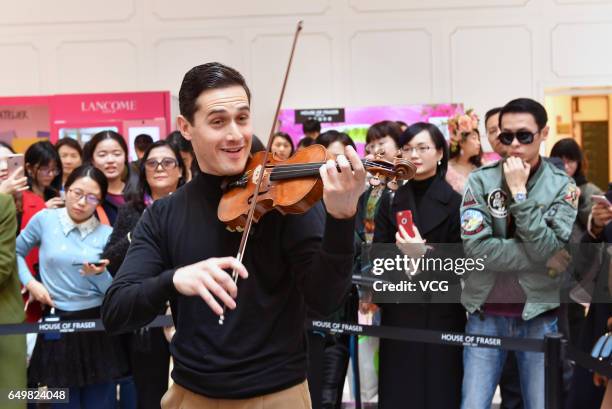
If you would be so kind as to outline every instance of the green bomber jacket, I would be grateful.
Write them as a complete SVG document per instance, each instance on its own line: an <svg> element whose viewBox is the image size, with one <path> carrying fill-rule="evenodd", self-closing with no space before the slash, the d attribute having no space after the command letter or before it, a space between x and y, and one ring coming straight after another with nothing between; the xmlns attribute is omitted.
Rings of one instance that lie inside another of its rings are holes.
<svg viewBox="0 0 612 409"><path fill-rule="evenodd" d="M461 205L461 232L466 257L486 260L484 269L472 272L465 278L461 301L470 314L481 309L493 287L498 274L515 274L526 298L521 318L528 320L559 306L559 295L561 276L548 274L545 262L568 242L577 213L578 193L575 183L562 171L541 157L540 164L527 183L527 198L523 201L515 201L505 181L502 164L503 160L481 167L470 174Z"/></svg>

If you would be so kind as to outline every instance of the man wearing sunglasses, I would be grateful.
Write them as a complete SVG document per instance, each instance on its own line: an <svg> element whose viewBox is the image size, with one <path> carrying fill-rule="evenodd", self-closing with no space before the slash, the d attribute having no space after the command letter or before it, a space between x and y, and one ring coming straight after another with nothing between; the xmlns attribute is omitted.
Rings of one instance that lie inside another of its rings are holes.
<svg viewBox="0 0 612 409"><path fill-rule="evenodd" d="M499 119L500 131L499 142L504 145L506 157L499 162L482 167L471 174L466 187L461 209L462 237L467 258L486 260L484 271L475 271L466 279L462 295L462 303L469 313L466 333L505 337L544 338L545 334L557 331L557 313L561 278L551 263L553 256L567 243L577 212L578 193L575 185L565 173L539 155L540 145L548 135L547 115L543 106L534 100L522 98L511 101L501 109ZM466 347L464 351L464 371L462 408L469 409L489 408L506 358L506 351L498 349ZM516 351L516 355L524 404L527 409L544 407L544 353Z"/></svg>

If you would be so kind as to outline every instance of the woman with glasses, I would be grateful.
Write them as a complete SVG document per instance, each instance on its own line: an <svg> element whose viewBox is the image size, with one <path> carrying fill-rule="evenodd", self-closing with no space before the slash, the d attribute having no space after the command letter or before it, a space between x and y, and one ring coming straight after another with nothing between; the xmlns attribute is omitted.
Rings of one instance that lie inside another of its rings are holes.
<svg viewBox="0 0 612 409"><path fill-rule="evenodd" d="M106 268L108 261L100 258L104 245L111 233L111 228L100 223L94 214L96 208L106 195L108 184L102 172L89 164L75 169L66 182L66 206L61 208L46 209L36 214L17 238L16 249L19 276L22 283L38 301L50 307L44 315L59 316L62 320L99 318L104 294L110 285L112 278ZM113 379L123 372L121 348L103 332L68 333L39 335L31 358L28 376L29 384L34 386L45 385L51 388L69 388L70 403L61 406L71 408L111 408L115 398L115 389ZM24 256L35 246L40 246L40 281L33 276L32 272L25 262Z"/></svg>
<svg viewBox="0 0 612 409"><path fill-rule="evenodd" d="M161 140L152 144L145 152L140 162L140 181L137 191L129 196L126 205L120 208L115 224L113 232L104 250L103 257L110 260L109 270L113 276L117 272L127 253L131 239L131 233L135 227L142 213L155 201L171 194L186 181L186 169L178 149L172 144L166 140ZM135 382L137 393L138 407L146 408L159 406L160 401L168 386L169 354L168 343L161 328L148 329L144 328L130 335L128 348L132 373Z"/></svg>
<svg viewBox="0 0 612 409"><path fill-rule="evenodd" d="M463 194L465 185L468 177L471 172L482 165L482 150L480 140L480 134L478 128L479 118L472 110L468 110L464 115L457 115L449 120L448 124L448 128L450 135L449 158L448 168L446 176L446 179L457 193Z"/></svg>
<svg viewBox="0 0 612 409"><path fill-rule="evenodd" d="M125 195L131 191L137 182L134 177L130 173L130 168L128 160L128 148L123 136L113 131L107 130L95 134L89 142L84 146L84 161L90 163L103 172L108 181L108 193L97 212L100 219L103 223L113 226L117 217L119 207L125 204Z"/></svg>
<svg viewBox="0 0 612 409"><path fill-rule="evenodd" d="M455 192L445 179L448 162L448 148L444 137L438 128L431 124L420 122L408 127L399 140L404 159L413 162L417 169L415 177L392 194L388 191L380 200L380 207L376 217L375 243L396 243L409 258L444 257L438 244L451 243L461 243L459 213L461 196ZM412 409L458 408L461 400L462 363L462 350L456 347L380 339L379 408L384 409L404 407L408 401ZM465 313L460 303L438 303L431 301L437 295L425 291L417 300L411 299L407 302L381 304L381 325L420 329L426 329L461 332L465 325ZM458 281L453 273L444 274L437 271L426 271L412 277L415 283L421 280L436 279L446 280L458 289ZM396 222L398 211L412 211L413 231L409 232ZM403 272L399 272L399 280L410 280ZM394 258L397 250L390 249Z"/></svg>

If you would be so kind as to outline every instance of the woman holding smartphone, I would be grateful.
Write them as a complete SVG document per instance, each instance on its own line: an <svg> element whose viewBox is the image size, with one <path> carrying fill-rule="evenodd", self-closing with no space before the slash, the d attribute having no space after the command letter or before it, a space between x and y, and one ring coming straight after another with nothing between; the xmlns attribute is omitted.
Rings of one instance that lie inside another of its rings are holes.
<svg viewBox="0 0 612 409"><path fill-rule="evenodd" d="M16 248L19 276L22 283L38 301L48 306L45 316L56 314L63 320L99 318L103 297L113 278L106 269L109 260L99 260L103 247L111 233L111 227L102 225L94 215L96 207L105 197L108 185L103 173L89 164L75 169L66 182L66 207L44 210L36 214L17 238ZM115 341L103 332L79 332L38 336L31 359L28 377L29 384L44 385L54 388L69 388L70 403L61 407L76 408L107 408L113 405L115 398L115 388L113 379L124 372L121 348L117 347ZM25 262L24 257L34 245L40 247L40 281L35 278Z"/></svg>
<svg viewBox="0 0 612 409"><path fill-rule="evenodd" d="M445 179L448 162L448 148L443 135L435 125L420 122L412 125L400 136L399 141L404 158L414 163L417 168L414 179L403 185L393 194L388 192L381 197L379 210L376 217L375 243L409 244L403 251L411 258L426 257L437 251L436 246L442 243L456 243L461 247L460 224L460 212L461 197ZM461 400L462 366L462 351L458 347L406 342L388 339L380 339L379 408L384 409L403 407L408 400L411 408L419 409L459 408ZM381 325L420 329L429 329L462 332L465 326L465 312L459 303L434 303L431 299L436 297L429 292L422 295L416 302L381 304ZM412 278L416 281L428 279L438 272L426 271ZM458 282L451 272L445 279L458 288ZM398 218L402 223L398 228ZM427 249L425 242L432 247Z"/></svg>

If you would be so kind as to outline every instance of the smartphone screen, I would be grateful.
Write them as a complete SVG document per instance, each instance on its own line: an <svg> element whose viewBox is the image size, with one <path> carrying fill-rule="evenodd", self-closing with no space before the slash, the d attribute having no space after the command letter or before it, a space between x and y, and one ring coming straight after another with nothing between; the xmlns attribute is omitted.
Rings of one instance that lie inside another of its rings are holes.
<svg viewBox="0 0 612 409"><path fill-rule="evenodd" d="M399 226L403 226L406 231L410 237L415 237L413 227L413 223L412 212L409 210L403 210L405 211L400 211L396 213L396 220L399 230Z"/></svg>

